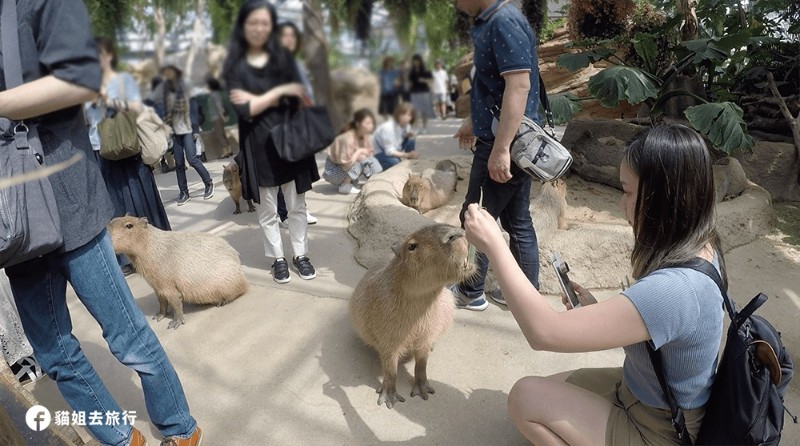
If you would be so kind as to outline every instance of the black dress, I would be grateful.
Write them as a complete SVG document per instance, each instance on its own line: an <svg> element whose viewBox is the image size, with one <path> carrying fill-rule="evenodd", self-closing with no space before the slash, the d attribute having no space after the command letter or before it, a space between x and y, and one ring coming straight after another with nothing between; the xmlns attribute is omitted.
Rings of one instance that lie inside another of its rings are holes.
<svg viewBox="0 0 800 446"><path fill-rule="evenodd" d="M270 130L285 119L285 113L295 98L289 101L282 101L282 105L268 108L256 116L250 116L249 104L234 104L234 108L239 118L239 136L240 152L235 159L240 167L243 198L260 203L259 187L276 187L295 180L297 194L302 194L310 190L313 182L320 179L315 158L311 157L297 162L287 162L280 158L269 134ZM290 83L302 83L293 58L288 51L282 49L271 55L268 63L262 68L253 67L243 58L235 64L225 76L226 85L228 90L242 89L253 94L260 95L278 86Z"/></svg>

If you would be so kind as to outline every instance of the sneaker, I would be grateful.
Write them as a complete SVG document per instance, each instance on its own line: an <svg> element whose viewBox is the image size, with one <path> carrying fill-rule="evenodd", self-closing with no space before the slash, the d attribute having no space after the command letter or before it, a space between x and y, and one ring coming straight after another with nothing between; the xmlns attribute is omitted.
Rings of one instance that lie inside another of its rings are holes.
<svg viewBox="0 0 800 446"><path fill-rule="evenodd" d="M147 441L139 430L135 428L132 428L129 442L129 446L147 446Z"/></svg>
<svg viewBox="0 0 800 446"><path fill-rule="evenodd" d="M281 258L276 259L271 268L272 270L273 279L278 283L282 284L290 281L290 275L289 271L288 264L285 258L281 257Z"/></svg>
<svg viewBox="0 0 800 446"><path fill-rule="evenodd" d="M204 200L207 200L213 197L214 193L214 186L213 182L212 182L205 185L204 196L203 195Z"/></svg>
<svg viewBox="0 0 800 446"><path fill-rule="evenodd" d="M495 289L489 293L489 297L495 302L501 305L506 306L507 306L507 304L504 298L502 291L499 289Z"/></svg>
<svg viewBox="0 0 800 446"><path fill-rule="evenodd" d="M357 194L360 190L348 182L339 186L339 193L346 194Z"/></svg>
<svg viewBox="0 0 800 446"><path fill-rule="evenodd" d="M189 200L190 196L188 192L180 192L177 203L178 206L182 206L184 204Z"/></svg>
<svg viewBox="0 0 800 446"><path fill-rule="evenodd" d="M202 441L203 437L202 431L198 425L193 434L188 438L171 437L167 438L161 442L161 446L201 446Z"/></svg>
<svg viewBox="0 0 800 446"><path fill-rule="evenodd" d="M308 257L303 255L304 256L298 256L293 258L293 263L295 267L298 271L301 278L305 280L310 280L316 278L316 272Z"/></svg>
<svg viewBox="0 0 800 446"><path fill-rule="evenodd" d="M460 309L465 309L473 311L483 311L489 306L485 293L480 296L479 298L471 300L463 294L457 284L446 287L452 292L456 299L456 306Z"/></svg>
<svg viewBox="0 0 800 446"><path fill-rule="evenodd" d="M316 224L318 221L318 219L307 211L307 224L310 225Z"/></svg>
<svg viewBox="0 0 800 446"><path fill-rule="evenodd" d="M43 371L33 356L27 356L22 358L13 364L10 365L10 369L18 381L23 385L37 381L45 376Z"/></svg>

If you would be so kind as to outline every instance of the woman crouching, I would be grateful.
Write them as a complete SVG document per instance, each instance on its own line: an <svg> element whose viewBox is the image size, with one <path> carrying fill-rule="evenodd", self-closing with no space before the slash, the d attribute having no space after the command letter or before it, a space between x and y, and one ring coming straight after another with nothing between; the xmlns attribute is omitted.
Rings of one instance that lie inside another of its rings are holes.
<svg viewBox="0 0 800 446"><path fill-rule="evenodd" d="M679 265L698 257L714 264L726 284L724 262L716 229L711 156L701 136L683 125L669 124L653 127L634 138L626 147L619 171L623 192L620 207L634 233L635 243L631 258L633 277L639 281L615 297L599 302L581 286L571 283L582 305L567 312L554 312L521 272L491 215L472 204L466 215L465 227L468 240L490 258L507 303L530 345L537 350L564 352L587 352L623 347L626 357L621 369L583 369L547 377L526 377L516 382L509 395L509 413L518 430L534 444L605 444L609 445L682 444L671 424L669 407L646 349L647 342L661 353L667 382L685 416L688 432L694 442L703 418L714 378L723 325L722 295L713 281L707 275Z"/></svg>
<svg viewBox="0 0 800 446"><path fill-rule="evenodd" d="M375 124L374 114L368 109L362 109L355 112L352 121L346 124L327 151L328 155L326 161L323 178L330 183L339 187L339 192L345 194L358 193L359 189L353 185L362 175L365 180L383 170L379 162L374 156L374 152L371 140Z"/></svg>

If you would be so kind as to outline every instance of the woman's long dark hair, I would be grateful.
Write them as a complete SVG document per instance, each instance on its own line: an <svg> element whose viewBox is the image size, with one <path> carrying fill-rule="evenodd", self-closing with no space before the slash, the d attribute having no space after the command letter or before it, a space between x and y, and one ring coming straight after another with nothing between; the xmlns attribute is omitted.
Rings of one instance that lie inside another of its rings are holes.
<svg viewBox="0 0 800 446"><path fill-rule="evenodd" d="M711 243L718 255L723 279L726 283L724 260L716 228L715 193L712 172L713 160L704 140L697 132L681 124L661 124L644 131L632 139L625 148L624 160L639 178L633 225L635 240L631 261L634 278L640 278L657 269L682 263L696 257L706 244Z"/></svg>
<svg viewBox="0 0 800 446"><path fill-rule="evenodd" d="M277 13L274 6L268 0L247 0L240 8L232 30L228 47L228 54L223 65L223 77L227 78L230 71L237 64L246 56L248 45L244 32L245 22L249 15L254 11L260 9L267 9L270 15L273 27L269 37L264 47L265 51L271 55L277 55L280 49L278 31L278 20Z"/></svg>
<svg viewBox="0 0 800 446"><path fill-rule="evenodd" d="M420 54L415 54L412 56L411 63L410 72L424 73L428 71L426 68L425 62ZM414 61L419 61L419 64L415 64Z"/></svg>
<svg viewBox="0 0 800 446"><path fill-rule="evenodd" d="M296 39L296 47L294 51L291 51L292 56L296 57L302 50L303 40L303 36L299 28L295 23L290 21L287 21L280 24L277 29L278 39L282 36L284 29L288 28L292 29Z"/></svg>

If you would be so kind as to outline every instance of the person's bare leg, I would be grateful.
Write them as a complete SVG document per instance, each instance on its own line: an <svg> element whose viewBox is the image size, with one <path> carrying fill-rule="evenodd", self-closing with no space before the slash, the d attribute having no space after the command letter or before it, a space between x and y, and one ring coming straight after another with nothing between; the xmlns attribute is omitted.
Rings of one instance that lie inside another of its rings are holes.
<svg viewBox="0 0 800 446"><path fill-rule="evenodd" d="M596 394L563 381L569 374L560 374L550 377L525 377L516 382L509 394L508 405L510 417L517 428L528 440L537 445L593 445L604 442L607 422L613 406L611 402Z"/></svg>

